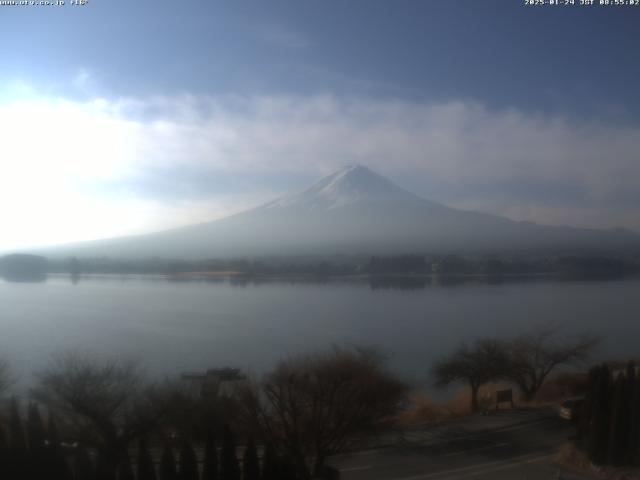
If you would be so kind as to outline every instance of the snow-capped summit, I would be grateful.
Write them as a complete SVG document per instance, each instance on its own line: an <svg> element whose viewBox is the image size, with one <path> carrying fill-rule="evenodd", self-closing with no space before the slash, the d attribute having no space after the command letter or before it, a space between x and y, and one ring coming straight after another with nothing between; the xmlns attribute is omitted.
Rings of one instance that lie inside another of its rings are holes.
<svg viewBox="0 0 640 480"><path fill-rule="evenodd" d="M353 165L345 167L330 175L323 178L304 191L281 198L264 206L265 209L282 208L298 208L310 211L329 210L359 203L368 203L411 202L422 201L422 199L398 186L364 166L358 165Z"/></svg>

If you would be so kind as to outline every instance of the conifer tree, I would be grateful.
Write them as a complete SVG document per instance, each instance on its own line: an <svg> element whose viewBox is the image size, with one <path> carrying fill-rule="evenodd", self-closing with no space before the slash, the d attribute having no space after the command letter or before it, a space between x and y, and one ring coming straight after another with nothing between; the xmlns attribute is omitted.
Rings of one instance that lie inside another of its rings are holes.
<svg viewBox="0 0 640 480"><path fill-rule="evenodd" d="M8 466L10 474L9 479L12 476L18 479L26 478L28 474L28 451L22 421L20 416L19 405L15 397L11 401L9 424L9 459Z"/></svg>
<svg viewBox="0 0 640 480"><path fill-rule="evenodd" d="M27 452L27 447L22 422L19 411L19 405L15 397L13 397L11 402L9 426L10 430L10 449L13 456L22 456Z"/></svg>
<svg viewBox="0 0 640 480"><path fill-rule="evenodd" d="M122 457L119 464L118 469L118 480L135 480L135 476L131 464L129 456L126 452Z"/></svg>
<svg viewBox="0 0 640 480"><path fill-rule="evenodd" d="M236 454L236 446L234 436L229 427L225 425L223 432L223 440L220 464L220 480L240 480L241 475L238 460Z"/></svg>
<svg viewBox="0 0 640 480"><path fill-rule="evenodd" d="M75 456L73 464L74 466L74 480L92 480L96 477L94 466L88 453L85 448L79 448Z"/></svg>
<svg viewBox="0 0 640 480"><path fill-rule="evenodd" d="M279 480L295 480L296 478L294 463L289 456L284 456L281 461L280 473Z"/></svg>
<svg viewBox="0 0 640 480"><path fill-rule="evenodd" d="M178 480L178 476L176 468L176 463L172 448L168 443L164 447L161 458L160 468L159 475L159 480Z"/></svg>
<svg viewBox="0 0 640 480"><path fill-rule="evenodd" d="M27 435L29 450L32 458L42 461L43 454L45 447L45 431L41 416L37 404L31 403L28 408L27 425Z"/></svg>
<svg viewBox="0 0 640 480"><path fill-rule="evenodd" d="M112 464L109 458L102 452L98 452L97 454L95 472L95 480L117 480L117 466Z"/></svg>
<svg viewBox="0 0 640 480"><path fill-rule="evenodd" d="M156 475L152 457L149 451L148 442L147 438L144 436L140 438L138 445L137 466L137 480L156 480Z"/></svg>
<svg viewBox="0 0 640 480"><path fill-rule="evenodd" d="M9 478L10 474L8 469L9 465L9 448L2 425L0 423L0 479Z"/></svg>
<svg viewBox="0 0 640 480"><path fill-rule="evenodd" d="M35 480L46 477L49 472L47 464L47 459L45 444L45 433L43 424L38 407L35 403L30 403L28 408L26 429L28 449L28 462L29 476Z"/></svg>
<svg viewBox="0 0 640 480"><path fill-rule="evenodd" d="M628 396L629 406L628 404L629 419L628 434L629 432L628 445L628 449L626 461L627 464L635 464L638 458L638 450L640 447L640 429L638 423L640 420L640 382L636 370L636 366L634 362L630 362L627 368Z"/></svg>
<svg viewBox="0 0 640 480"><path fill-rule="evenodd" d="M634 454L634 464L640 464L640 375L636 375L636 379L633 397L633 404L632 425L633 435L635 440L634 447L635 445Z"/></svg>
<svg viewBox="0 0 640 480"><path fill-rule="evenodd" d="M607 457L607 463L616 466L622 465L627 455L628 429L629 421L627 411L628 402L626 377L623 373L619 373L617 377L614 385L610 427L608 439Z"/></svg>
<svg viewBox="0 0 640 480"><path fill-rule="evenodd" d="M179 476L180 480L198 480L199 476L198 471L198 462L196 454L190 442L186 440L184 440L180 451L179 468Z"/></svg>
<svg viewBox="0 0 640 480"><path fill-rule="evenodd" d="M594 386L593 393L593 412L590 424L588 452L590 458L594 463L599 464L605 463L607 458L608 446L610 410L610 374L608 365L604 364L600 367L597 380Z"/></svg>
<svg viewBox="0 0 640 480"><path fill-rule="evenodd" d="M61 448L61 443L60 436L56 421L54 416L50 413L47 423L47 444L56 448Z"/></svg>
<svg viewBox="0 0 640 480"><path fill-rule="evenodd" d="M266 443L263 455L262 464L262 480L279 480L279 460L275 451L273 447L270 443Z"/></svg>
<svg viewBox="0 0 640 480"><path fill-rule="evenodd" d="M261 477L260 472L260 468L259 461L257 453L257 449L253 438L249 438L244 454L243 459L243 480L260 480Z"/></svg>
<svg viewBox="0 0 640 480"><path fill-rule="evenodd" d="M51 480L65 480L71 478L71 474L65 460L65 458L61 443L60 437L56 422L53 416L50 413L47 424L47 445L46 454L47 460L48 478Z"/></svg>
<svg viewBox="0 0 640 480"><path fill-rule="evenodd" d="M591 424L594 414L594 398L596 394L598 378L600 373L600 366L595 366L589 370L585 397L579 421L579 430L578 432L580 440L588 443L590 439L590 430L592 426Z"/></svg>
<svg viewBox="0 0 640 480"><path fill-rule="evenodd" d="M204 457L204 462L202 476L202 480L219 480L218 467L218 455L215 437L212 430L208 428L205 446Z"/></svg>

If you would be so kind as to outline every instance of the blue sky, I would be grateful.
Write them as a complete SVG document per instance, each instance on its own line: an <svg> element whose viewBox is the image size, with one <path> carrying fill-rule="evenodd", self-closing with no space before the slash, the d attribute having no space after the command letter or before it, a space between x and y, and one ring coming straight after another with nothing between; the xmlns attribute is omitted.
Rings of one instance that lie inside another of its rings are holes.
<svg viewBox="0 0 640 480"><path fill-rule="evenodd" d="M11 141L0 146L1 177L0 212L16 232L3 243L8 247L144 232L224 216L304 185L344 164L363 163L421 195L452 205L538 222L596 227L622 226L639 230L640 176L640 7L529 7L519 0L447 1L409 0L318 0L154 1L90 0L83 6L0 6L0 124Z"/></svg>
<svg viewBox="0 0 640 480"><path fill-rule="evenodd" d="M39 87L69 95L82 95L68 80L82 68L96 76L101 93L127 96L187 92L197 94L310 94L331 92L341 95L402 97L422 101L472 98L493 107L512 107L535 110L599 114L603 110L632 115L640 110L640 93L637 84L640 73L637 48L640 7L525 7L522 0L444 1L395 0L315 0L221 1L215 0L157 1L90 0L86 7L3 7L0 19L2 44L12 46L3 53L2 78L31 78Z"/></svg>

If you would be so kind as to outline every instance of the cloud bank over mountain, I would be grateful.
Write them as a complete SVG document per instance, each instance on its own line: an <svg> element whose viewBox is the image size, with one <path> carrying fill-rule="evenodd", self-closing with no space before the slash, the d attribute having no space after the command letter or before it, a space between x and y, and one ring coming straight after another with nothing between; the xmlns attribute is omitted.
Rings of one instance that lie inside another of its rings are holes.
<svg viewBox="0 0 640 480"><path fill-rule="evenodd" d="M146 235L110 239L65 246L45 252L56 257L75 256L83 257L196 259L236 257L343 255L438 254L542 254L549 255L584 254L622 254L637 253L640 248L640 236L627 230L592 230L538 225L526 222L516 222L493 215L454 209L416 195L400 187L366 167L357 165L345 167L321 179L302 192L288 195L249 210L219 220Z"/></svg>
<svg viewBox="0 0 640 480"><path fill-rule="evenodd" d="M418 194L455 206L505 215L513 219L588 227L625 227L640 230L637 211L640 206L640 126L611 124L511 110L493 110L473 101L428 103L331 96L189 96L76 100L40 96L27 91L0 102L2 176L0 180L0 211L11 233L4 245L78 240L158 230L221 217L243 210L347 164L365 164L409 187Z"/></svg>

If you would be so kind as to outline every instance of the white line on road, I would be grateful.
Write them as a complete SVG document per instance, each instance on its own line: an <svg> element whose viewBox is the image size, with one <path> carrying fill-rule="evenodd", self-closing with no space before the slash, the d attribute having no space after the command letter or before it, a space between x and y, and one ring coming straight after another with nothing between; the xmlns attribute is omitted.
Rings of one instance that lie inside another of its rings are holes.
<svg viewBox="0 0 640 480"><path fill-rule="evenodd" d="M435 478L439 480L458 479L472 477L496 471L503 470L515 467L519 465L537 462L549 458L554 454L527 454L504 461L489 462L460 468L441 471L427 474L396 478L395 480L425 480Z"/></svg>

